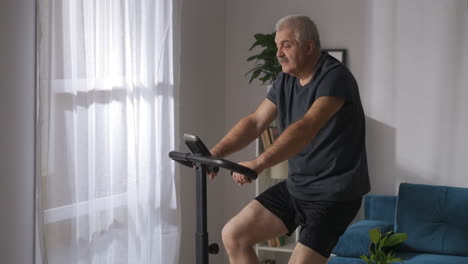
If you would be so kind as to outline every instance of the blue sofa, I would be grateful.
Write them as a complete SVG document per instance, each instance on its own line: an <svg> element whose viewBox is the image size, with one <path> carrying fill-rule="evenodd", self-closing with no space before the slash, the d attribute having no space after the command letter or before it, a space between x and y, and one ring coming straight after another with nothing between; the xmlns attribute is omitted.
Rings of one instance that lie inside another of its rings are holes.
<svg viewBox="0 0 468 264"><path fill-rule="evenodd" d="M328 264L365 264L360 258L361 255L367 255L370 243L368 232L371 228L380 227L383 233L392 230L398 233L407 233L409 239L393 250L397 256L403 259L405 264L468 264L468 188L462 188L416 184L402 183L399 187L398 196L368 195L364 198L365 219L350 226L339 240L333 251L333 257L329 260Z"/></svg>

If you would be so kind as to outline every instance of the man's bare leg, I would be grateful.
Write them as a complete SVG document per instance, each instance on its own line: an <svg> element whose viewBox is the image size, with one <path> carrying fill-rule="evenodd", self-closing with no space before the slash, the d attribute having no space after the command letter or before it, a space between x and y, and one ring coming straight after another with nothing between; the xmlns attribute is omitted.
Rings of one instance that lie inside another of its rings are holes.
<svg viewBox="0 0 468 264"><path fill-rule="evenodd" d="M326 258L314 250L300 243L298 243L295 248L289 261L289 264L324 264L327 262L328 258Z"/></svg>
<svg viewBox="0 0 468 264"><path fill-rule="evenodd" d="M240 213L231 219L223 228L222 235L223 242L228 254L229 258L231 264L255 264L260 263L253 248L255 244L287 233L288 231L286 227L282 221L257 201L255 199L242 209Z"/></svg>

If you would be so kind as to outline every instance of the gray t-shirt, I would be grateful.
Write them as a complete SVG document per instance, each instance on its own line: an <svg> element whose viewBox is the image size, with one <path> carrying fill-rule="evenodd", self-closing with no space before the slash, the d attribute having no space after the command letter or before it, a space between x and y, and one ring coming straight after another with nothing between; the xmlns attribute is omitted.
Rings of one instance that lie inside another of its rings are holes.
<svg viewBox="0 0 468 264"><path fill-rule="evenodd" d="M280 73L277 77L267 96L277 107L278 117L278 125L281 132L285 130L289 125L302 118L316 100L322 96L337 96L345 98L345 102L341 109L331 118L308 145L299 153L289 160L289 175L286 181L288 189L292 195L301 200L350 200L359 199L370 190L365 143L365 118L356 81L351 72L340 62L323 51L317 65L313 79L306 86L301 86L298 79L288 74Z"/></svg>

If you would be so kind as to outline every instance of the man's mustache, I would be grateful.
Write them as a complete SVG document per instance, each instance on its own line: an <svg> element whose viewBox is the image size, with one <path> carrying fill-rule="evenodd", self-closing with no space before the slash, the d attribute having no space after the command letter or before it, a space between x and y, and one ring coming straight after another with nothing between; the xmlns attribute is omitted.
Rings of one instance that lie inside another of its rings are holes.
<svg viewBox="0 0 468 264"><path fill-rule="evenodd" d="M277 58L279 62L280 63L284 62L288 62L288 59L285 57L277 57Z"/></svg>

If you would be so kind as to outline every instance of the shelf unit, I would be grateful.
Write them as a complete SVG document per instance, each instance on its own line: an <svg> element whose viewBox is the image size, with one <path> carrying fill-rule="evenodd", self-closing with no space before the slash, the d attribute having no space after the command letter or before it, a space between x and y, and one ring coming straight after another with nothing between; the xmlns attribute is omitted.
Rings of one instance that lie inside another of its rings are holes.
<svg viewBox="0 0 468 264"><path fill-rule="evenodd" d="M289 258L295 247L297 243L299 235L297 229L291 236L286 238L286 244L283 246L275 247L269 246L267 242L258 243L255 248L257 255L261 261L268 259L275 260L277 264L287 263ZM284 180L285 179L274 179L270 177L270 169L266 169L265 171L261 173L255 182L255 195L258 195L270 187ZM256 139L256 152L257 156L263 151L263 147L260 140Z"/></svg>

